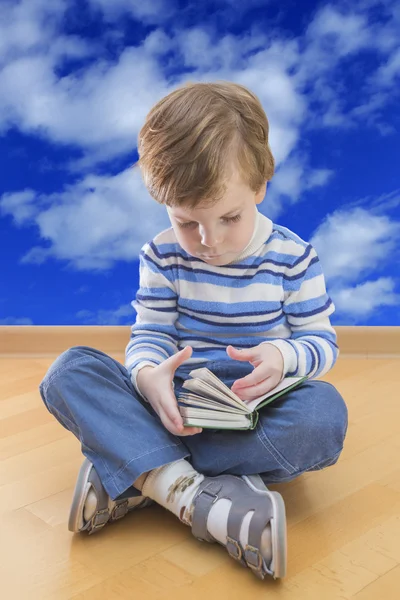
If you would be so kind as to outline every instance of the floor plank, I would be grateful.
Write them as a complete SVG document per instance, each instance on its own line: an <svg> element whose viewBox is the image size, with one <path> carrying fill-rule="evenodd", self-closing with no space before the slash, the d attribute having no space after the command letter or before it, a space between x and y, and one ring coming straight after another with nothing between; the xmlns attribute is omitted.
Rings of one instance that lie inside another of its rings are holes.
<svg viewBox="0 0 400 600"><path fill-rule="evenodd" d="M155 506L128 516L93 536L71 534L67 528L68 513L77 474L83 458L78 440L58 423L45 407L39 393L39 385L54 357L31 357L0 358L1 389L0 398L0 570L3 596L8 599L51 600L116 600L136 598L187 600L222 598L240 599L244 596L285 600L370 600L399 598L400 584L400 471L397 458L400 450L400 404L397 399L400 380L400 359L339 359L334 369L323 378L336 386L349 407L349 429L343 452L337 464L322 471L310 472L291 482L271 487L283 495L287 509L289 553L287 577L283 581L266 580L261 582L230 558L222 546L197 542L188 528L161 507ZM113 357L123 362L122 353Z"/></svg>

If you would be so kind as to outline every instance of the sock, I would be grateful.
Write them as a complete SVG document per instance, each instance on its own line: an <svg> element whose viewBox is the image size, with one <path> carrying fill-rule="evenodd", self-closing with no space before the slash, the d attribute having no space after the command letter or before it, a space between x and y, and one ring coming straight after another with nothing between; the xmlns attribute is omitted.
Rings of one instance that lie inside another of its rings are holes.
<svg viewBox="0 0 400 600"><path fill-rule="evenodd" d="M146 479L149 473L150 472L146 472L141 475L134 481L133 486L140 491L142 491L142 489L144 482Z"/></svg>
<svg viewBox="0 0 400 600"><path fill-rule="evenodd" d="M83 514L83 519L81 525L80 523L80 527L92 517L95 511L96 505L96 495L92 487L91 487L88 493L85 503Z"/></svg>
<svg viewBox="0 0 400 600"><path fill-rule="evenodd" d="M200 484L204 479L204 475L198 473L184 458L164 466L150 471L144 483L142 490L143 495L151 498L161 505L175 514L184 524L191 525L191 519L194 508L192 502ZM207 521L207 529L213 538L222 544L226 546L228 515L232 501L227 499L219 499L210 509ZM271 529L269 523L262 533L260 550L268 566L272 558L271 539ZM249 511L242 521L239 540L243 548L247 545L249 525L254 511Z"/></svg>

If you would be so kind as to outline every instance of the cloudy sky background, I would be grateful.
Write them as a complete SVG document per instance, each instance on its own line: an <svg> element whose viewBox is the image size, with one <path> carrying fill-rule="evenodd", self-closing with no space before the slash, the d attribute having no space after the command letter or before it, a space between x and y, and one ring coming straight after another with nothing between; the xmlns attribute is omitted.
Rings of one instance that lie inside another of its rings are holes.
<svg viewBox="0 0 400 600"><path fill-rule="evenodd" d="M400 325L400 113L400 5L392 0L362 0L328 2L261 0L209 0L186 2L179 0L0 0L0 272L0 325L128 325L136 319L131 303L138 287L138 256L141 246L161 230L170 226L166 211L147 194L140 173L129 168L137 160L136 139L148 110L161 98L186 81L230 80L246 85L258 95L270 120L270 143L278 167L259 211L312 243L318 252L336 310L331 319L334 325Z"/></svg>

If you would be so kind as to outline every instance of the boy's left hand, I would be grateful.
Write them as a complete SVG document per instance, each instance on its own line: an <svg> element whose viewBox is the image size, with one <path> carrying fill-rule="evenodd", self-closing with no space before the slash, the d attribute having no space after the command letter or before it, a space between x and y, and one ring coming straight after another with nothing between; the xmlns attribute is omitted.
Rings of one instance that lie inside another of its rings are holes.
<svg viewBox="0 0 400 600"><path fill-rule="evenodd" d="M274 345L266 343L258 345L249 349L238 350L230 345L227 348L227 353L230 358L250 362L255 368L253 372L241 379L236 380L230 389L245 402L250 401L267 393L279 384L283 377L284 361L281 352Z"/></svg>

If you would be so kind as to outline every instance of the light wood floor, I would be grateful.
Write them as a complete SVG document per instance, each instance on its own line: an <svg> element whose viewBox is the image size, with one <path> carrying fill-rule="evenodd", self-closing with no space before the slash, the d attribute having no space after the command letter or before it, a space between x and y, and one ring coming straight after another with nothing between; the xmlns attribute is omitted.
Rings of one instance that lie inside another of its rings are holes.
<svg viewBox="0 0 400 600"><path fill-rule="evenodd" d="M95 535L71 534L67 528L68 513L77 474L83 458L78 441L48 413L40 398L38 384L53 359L32 357L0 359L0 596L8 600L59 600L73 598L77 600L163 599L186 600L261 598L291 600L336 600L341 599L370 600L400 599L400 359L339 359L334 369L322 379L334 384L348 403L349 429L344 451L337 465L318 472L308 473L290 483L274 486L284 497L287 509L289 556L287 577L281 581L260 581L230 558L222 546L197 542L188 528L157 505L131 514ZM122 361L122 355L112 355Z"/></svg>

